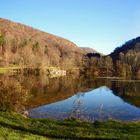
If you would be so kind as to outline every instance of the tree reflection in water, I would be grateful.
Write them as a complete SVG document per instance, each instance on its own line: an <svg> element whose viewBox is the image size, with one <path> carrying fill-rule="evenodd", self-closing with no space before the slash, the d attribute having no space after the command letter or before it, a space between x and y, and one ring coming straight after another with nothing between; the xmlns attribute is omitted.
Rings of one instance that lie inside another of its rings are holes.
<svg viewBox="0 0 140 140"><path fill-rule="evenodd" d="M93 121L95 116L91 116L92 112L89 113L88 110L85 105L84 98L86 97L86 93L91 90L93 90L99 88L103 86L107 87L109 87L105 89L107 90L111 89L113 94L120 97L122 99L126 102L133 105L137 107L140 107L140 87L138 82L132 82L126 81L128 82L120 81L115 81L107 79L98 79L79 77L68 77L70 76L51 79L50 79L44 75L40 76L28 75L29 76L18 75L14 76L0 75L0 110L16 111L18 112L22 111L26 109L30 109L41 106L46 105L47 105L68 99L73 96L76 95L76 99L73 103L73 107L71 111L71 117L76 117L82 119L89 120L91 117ZM97 112L99 113L95 115L98 117L102 120L105 112L105 106L104 106L101 101L100 107L96 108L93 109L93 112ZM110 112L110 116L106 116L111 119L112 110ZM94 101L93 104L94 106ZM61 107L60 110L61 112Z"/></svg>

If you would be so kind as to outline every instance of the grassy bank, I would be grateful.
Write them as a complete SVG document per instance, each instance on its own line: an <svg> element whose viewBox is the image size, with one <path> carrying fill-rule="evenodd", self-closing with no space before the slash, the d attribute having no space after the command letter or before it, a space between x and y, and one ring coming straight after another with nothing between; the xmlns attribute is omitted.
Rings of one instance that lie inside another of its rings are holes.
<svg viewBox="0 0 140 140"><path fill-rule="evenodd" d="M92 123L82 122L77 120L73 120L57 121L45 119L34 119L26 118L22 116L15 113L0 112L0 139L3 140L20 140L24 139L25 140L36 140L57 139L96 139L131 139L129 140L136 139L140 139L140 122L134 122L124 123L115 121L99 122Z"/></svg>

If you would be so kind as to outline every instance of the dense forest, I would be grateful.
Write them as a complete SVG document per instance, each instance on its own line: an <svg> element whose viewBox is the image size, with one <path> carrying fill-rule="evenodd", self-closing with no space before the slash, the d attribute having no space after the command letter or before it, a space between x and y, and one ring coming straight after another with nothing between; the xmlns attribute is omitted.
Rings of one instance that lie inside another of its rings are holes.
<svg viewBox="0 0 140 140"><path fill-rule="evenodd" d="M78 47L72 42L60 37L47 33L38 30L31 27L0 18L0 67L11 66L17 66L31 68L38 68L55 67L59 67L65 69L70 69L79 68L82 75L83 74L98 76L114 76L134 78L140 78L140 37L131 40L127 42L123 45L117 48L110 54L105 56L89 48L82 48Z"/></svg>

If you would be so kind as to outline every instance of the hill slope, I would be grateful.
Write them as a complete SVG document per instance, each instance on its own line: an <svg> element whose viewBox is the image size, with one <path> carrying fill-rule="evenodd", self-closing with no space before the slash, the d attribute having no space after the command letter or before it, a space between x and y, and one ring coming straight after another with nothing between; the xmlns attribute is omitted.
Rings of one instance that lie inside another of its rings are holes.
<svg viewBox="0 0 140 140"><path fill-rule="evenodd" d="M30 67L52 66L57 66L69 68L67 67L78 67L80 66L82 62L82 58L85 53L84 51L79 48L72 42L60 37L47 33L38 30L28 26L13 22L12 21L0 18L0 65L3 66L11 64L18 65L22 65Z"/></svg>
<svg viewBox="0 0 140 140"><path fill-rule="evenodd" d="M116 71L116 74L122 76L131 76L135 77L140 78L140 37L137 37L137 38L130 40L120 47L116 48L110 55L114 63L114 67Z"/></svg>
<svg viewBox="0 0 140 140"><path fill-rule="evenodd" d="M134 39L128 41L120 47L118 47L109 55L115 60L119 58L119 54L121 53L126 54L130 54L139 53L140 51L140 37L138 37Z"/></svg>
<svg viewBox="0 0 140 140"><path fill-rule="evenodd" d="M86 69L86 74L88 71L88 74L98 76L115 76L127 78L140 79L140 37L137 37L137 38L130 40L124 44L120 47L116 48L112 53L106 56L102 55L98 53L87 53L85 59L84 58L85 65L84 65Z"/></svg>

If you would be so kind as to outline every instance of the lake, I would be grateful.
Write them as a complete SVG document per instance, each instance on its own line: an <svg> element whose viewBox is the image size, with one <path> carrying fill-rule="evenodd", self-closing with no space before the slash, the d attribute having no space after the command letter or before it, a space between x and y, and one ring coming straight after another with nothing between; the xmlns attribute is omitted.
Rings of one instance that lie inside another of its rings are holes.
<svg viewBox="0 0 140 140"><path fill-rule="evenodd" d="M58 119L62 120L68 118L78 118L84 120L92 121L99 120L104 120L113 119L131 121L136 121L140 120L140 81L125 81L109 79L105 79L96 78L96 79L89 77L88 78L82 77L73 76L56 78L49 78L43 75L41 76L32 76L34 75L26 76L18 75L14 76L6 75L0 75L0 109L2 110L15 111L21 113L26 110L28 111L29 117L36 118L43 118Z"/></svg>

